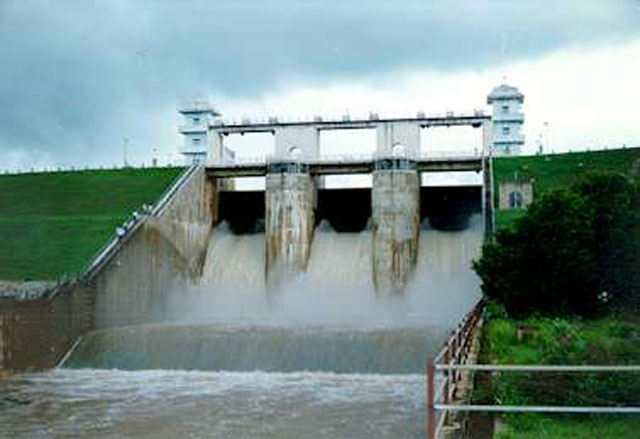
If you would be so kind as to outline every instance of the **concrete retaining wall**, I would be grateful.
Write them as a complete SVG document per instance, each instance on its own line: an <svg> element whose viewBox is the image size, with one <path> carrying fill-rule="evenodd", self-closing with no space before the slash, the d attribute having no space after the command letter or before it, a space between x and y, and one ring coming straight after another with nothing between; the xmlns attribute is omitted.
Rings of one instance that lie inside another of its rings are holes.
<svg viewBox="0 0 640 439"><path fill-rule="evenodd" d="M168 294L180 294L179 286L198 276L201 269L212 225L217 215L216 181L207 178L203 169L190 170L189 177L181 180L160 208L153 210L153 215L145 217L129 233L114 243L113 249L96 268L92 267L84 277L72 284L61 286L37 299L0 298L0 377L18 372L48 369L55 366L78 338L86 331L95 328L148 323L162 319Z"/></svg>
<svg viewBox="0 0 640 439"><path fill-rule="evenodd" d="M54 367L80 335L92 327L92 293L86 288L79 285L62 287L54 298L28 299L16 299L4 298L0 300L0 379L17 372L36 371Z"/></svg>
<svg viewBox="0 0 640 439"><path fill-rule="evenodd" d="M207 178L202 167L181 187L167 206L158 216L149 217L104 269L95 276L92 287L95 294L95 327L99 328L147 323L162 320L168 294L179 294L180 286L199 276L208 243L210 232L217 213L215 198L215 181Z"/></svg>

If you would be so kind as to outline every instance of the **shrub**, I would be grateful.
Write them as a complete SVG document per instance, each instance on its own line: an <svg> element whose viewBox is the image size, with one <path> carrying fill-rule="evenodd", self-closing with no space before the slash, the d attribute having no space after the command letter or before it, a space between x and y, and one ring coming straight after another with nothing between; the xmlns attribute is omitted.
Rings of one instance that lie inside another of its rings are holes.
<svg viewBox="0 0 640 439"><path fill-rule="evenodd" d="M492 320L487 332L492 362L507 364L637 364L640 359L640 332L637 327L608 319L597 321L582 321L574 319L544 318L532 318L518 322L507 320ZM637 405L640 388L640 373L504 373L496 380L495 395L496 403L507 405L515 404L552 405ZM532 337L518 339L514 334L519 323L538 329ZM531 352L537 353L537 358L532 358Z"/></svg>
<svg viewBox="0 0 640 439"><path fill-rule="evenodd" d="M493 240L484 245L481 258L474 263L474 268L482 280L482 288L487 297L502 304L510 316L521 317L535 314L557 316L573 314L591 316L614 309L634 307L640 308L640 190L624 176L603 174L591 176L568 189L548 192L530 206L526 214L517 219L513 227L499 231Z"/></svg>

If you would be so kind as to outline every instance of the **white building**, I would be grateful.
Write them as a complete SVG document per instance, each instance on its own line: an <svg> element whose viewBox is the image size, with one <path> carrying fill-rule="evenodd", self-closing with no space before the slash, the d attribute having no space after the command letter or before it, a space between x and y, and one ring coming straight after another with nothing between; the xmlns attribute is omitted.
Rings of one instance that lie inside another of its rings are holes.
<svg viewBox="0 0 640 439"><path fill-rule="evenodd" d="M523 146L525 141L524 135L520 133L524 120L524 115L521 111L521 106L524 101L524 95L515 87L504 84L502 84L491 91L487 98L487 103L493 106L492 123L493 121L493 130L492 151L494 155L519 155Z"/></svg>
<svg viewBox="0 0 640 439"><path fill-rule="evenodd" d="M196 163L206 163L208 150L210 149L209 126L215 119L221 116L205 99L197 99L189 102L178 110L183 115L183 124L179 127L179 131L184 137L184 143L180 152L185 156L187 164Z"/></svg>

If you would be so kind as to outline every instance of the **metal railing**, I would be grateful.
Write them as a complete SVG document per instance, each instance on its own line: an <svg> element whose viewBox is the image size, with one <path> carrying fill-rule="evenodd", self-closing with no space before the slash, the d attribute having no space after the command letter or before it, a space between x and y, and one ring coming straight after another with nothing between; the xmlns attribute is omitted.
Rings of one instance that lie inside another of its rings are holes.
<svg viewBox="0 0 640 439"><path fill-rule="evenodd" d="M448 404L452 401L455 394L457 384L462 380L461 370L440 370L435 367L441 364L453 365L466 363L469 355L474 332L485 317L485 305L484 300L480 300L465 316L452 333L436 356L429 359L427 363L427 439L435 439L443 427L448 415L447 411L436 408L437 405ZM436 377L438 371L440 376Z"/></svg>
<svg viewBox="0 0 640 439"><path fill-rule="evenodd" d="M374 111L368 113L360 112L326 115L300 116L284 115L263 117L256 117L216 118L212 124L217 127L233 126L273 125L297 123L313 124L370 121L377 122L397 119L402 120L446 119L459 118L489 118L481 109L470 110L438 112L434 112L426 113L422 111L418 111L412 115L402 116L385 115Z"/></svg>
<svg viewBox="0 0 640 439"><path fill-rule="evenodd" d="M157 216L160 215L168 203L179 189L180 189L186 180L190 179L193 174L200 168L200 164L193 164L183 172L174 183L169 186L163 193L160 197L158 201L151 210L151 215Z"/></svg>
<svg viewBox="0 0 640 439"><path fill-rule="evenodd" d="M482 158L482 152L479 148L474 150L454 151L429 151L414 155L408 154L395 156L391 153L330 154L315 156L317 157L277 157L273 155L265 155L244 157L226 158L212 166L229 167L261 166L272 162L283 161L297 161L312 164L339 163L348 163L372 161L384 158L389 158L393 157L419 161L440 159L445 160L475 158Z"/></svg>
<svg viewBox="0 0 640 439"><path fill-rule="evenodd" d="M498 373L520 373L524 372L535 373L589 373L593 372L620 373L640 373L640 365L513 365L467 364L476 329L480 327L485 317L485 305L481 300L465 317L437 355L427 361L427 439L439 438L447 419L456 412L481 412L514 413L533 412L537 413L594 414L640 414L640 406L536 406L455 404L454 399L463 373L487 372Z"/></svg>
<svg viewBox="0 0 640 439"><path fill-rule="evenodd" d="M11 175L34 174L53 173L72 172L95 171L121 170L132 169L143 169L166 168L184 167L184 165L171 163L163 165L143 164L136 165L117 165L101 166L103 165L89 166L86 165L82 166L65 165L49 166L34 166L26 168L10 168L0 169L0 175Z"/></svg>

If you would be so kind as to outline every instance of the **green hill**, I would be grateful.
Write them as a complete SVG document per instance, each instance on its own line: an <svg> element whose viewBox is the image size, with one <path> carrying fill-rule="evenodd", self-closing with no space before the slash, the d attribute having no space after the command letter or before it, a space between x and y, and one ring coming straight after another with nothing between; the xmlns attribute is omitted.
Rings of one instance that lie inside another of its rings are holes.
<svg viewBox="0 0 640 439"><path fill-rule="evenodd" d="M493 169L496 199L496 206L498 205L499 187L500 183L511 181L533 181L534 198L551 189L566 187L577 181L586 174L594 172L611 172L628 174L634 169L640 173L640 147L622 149L604 150L512 157L496 157L493 162ZM524 211L518 210L496 210L496 222L497 228L507 227Z"/></svg>
<svg viewBox="0 0 640 439"><path fill-rule="evenodd" d="M0 280L39 280L52 279L81 272L100 248L105 244L116 228L135 210L145 203L150 204L156 201L162 193L181 172L184 168L150 168L144 169L99 170L8 175L0 175Z"/></svg>

